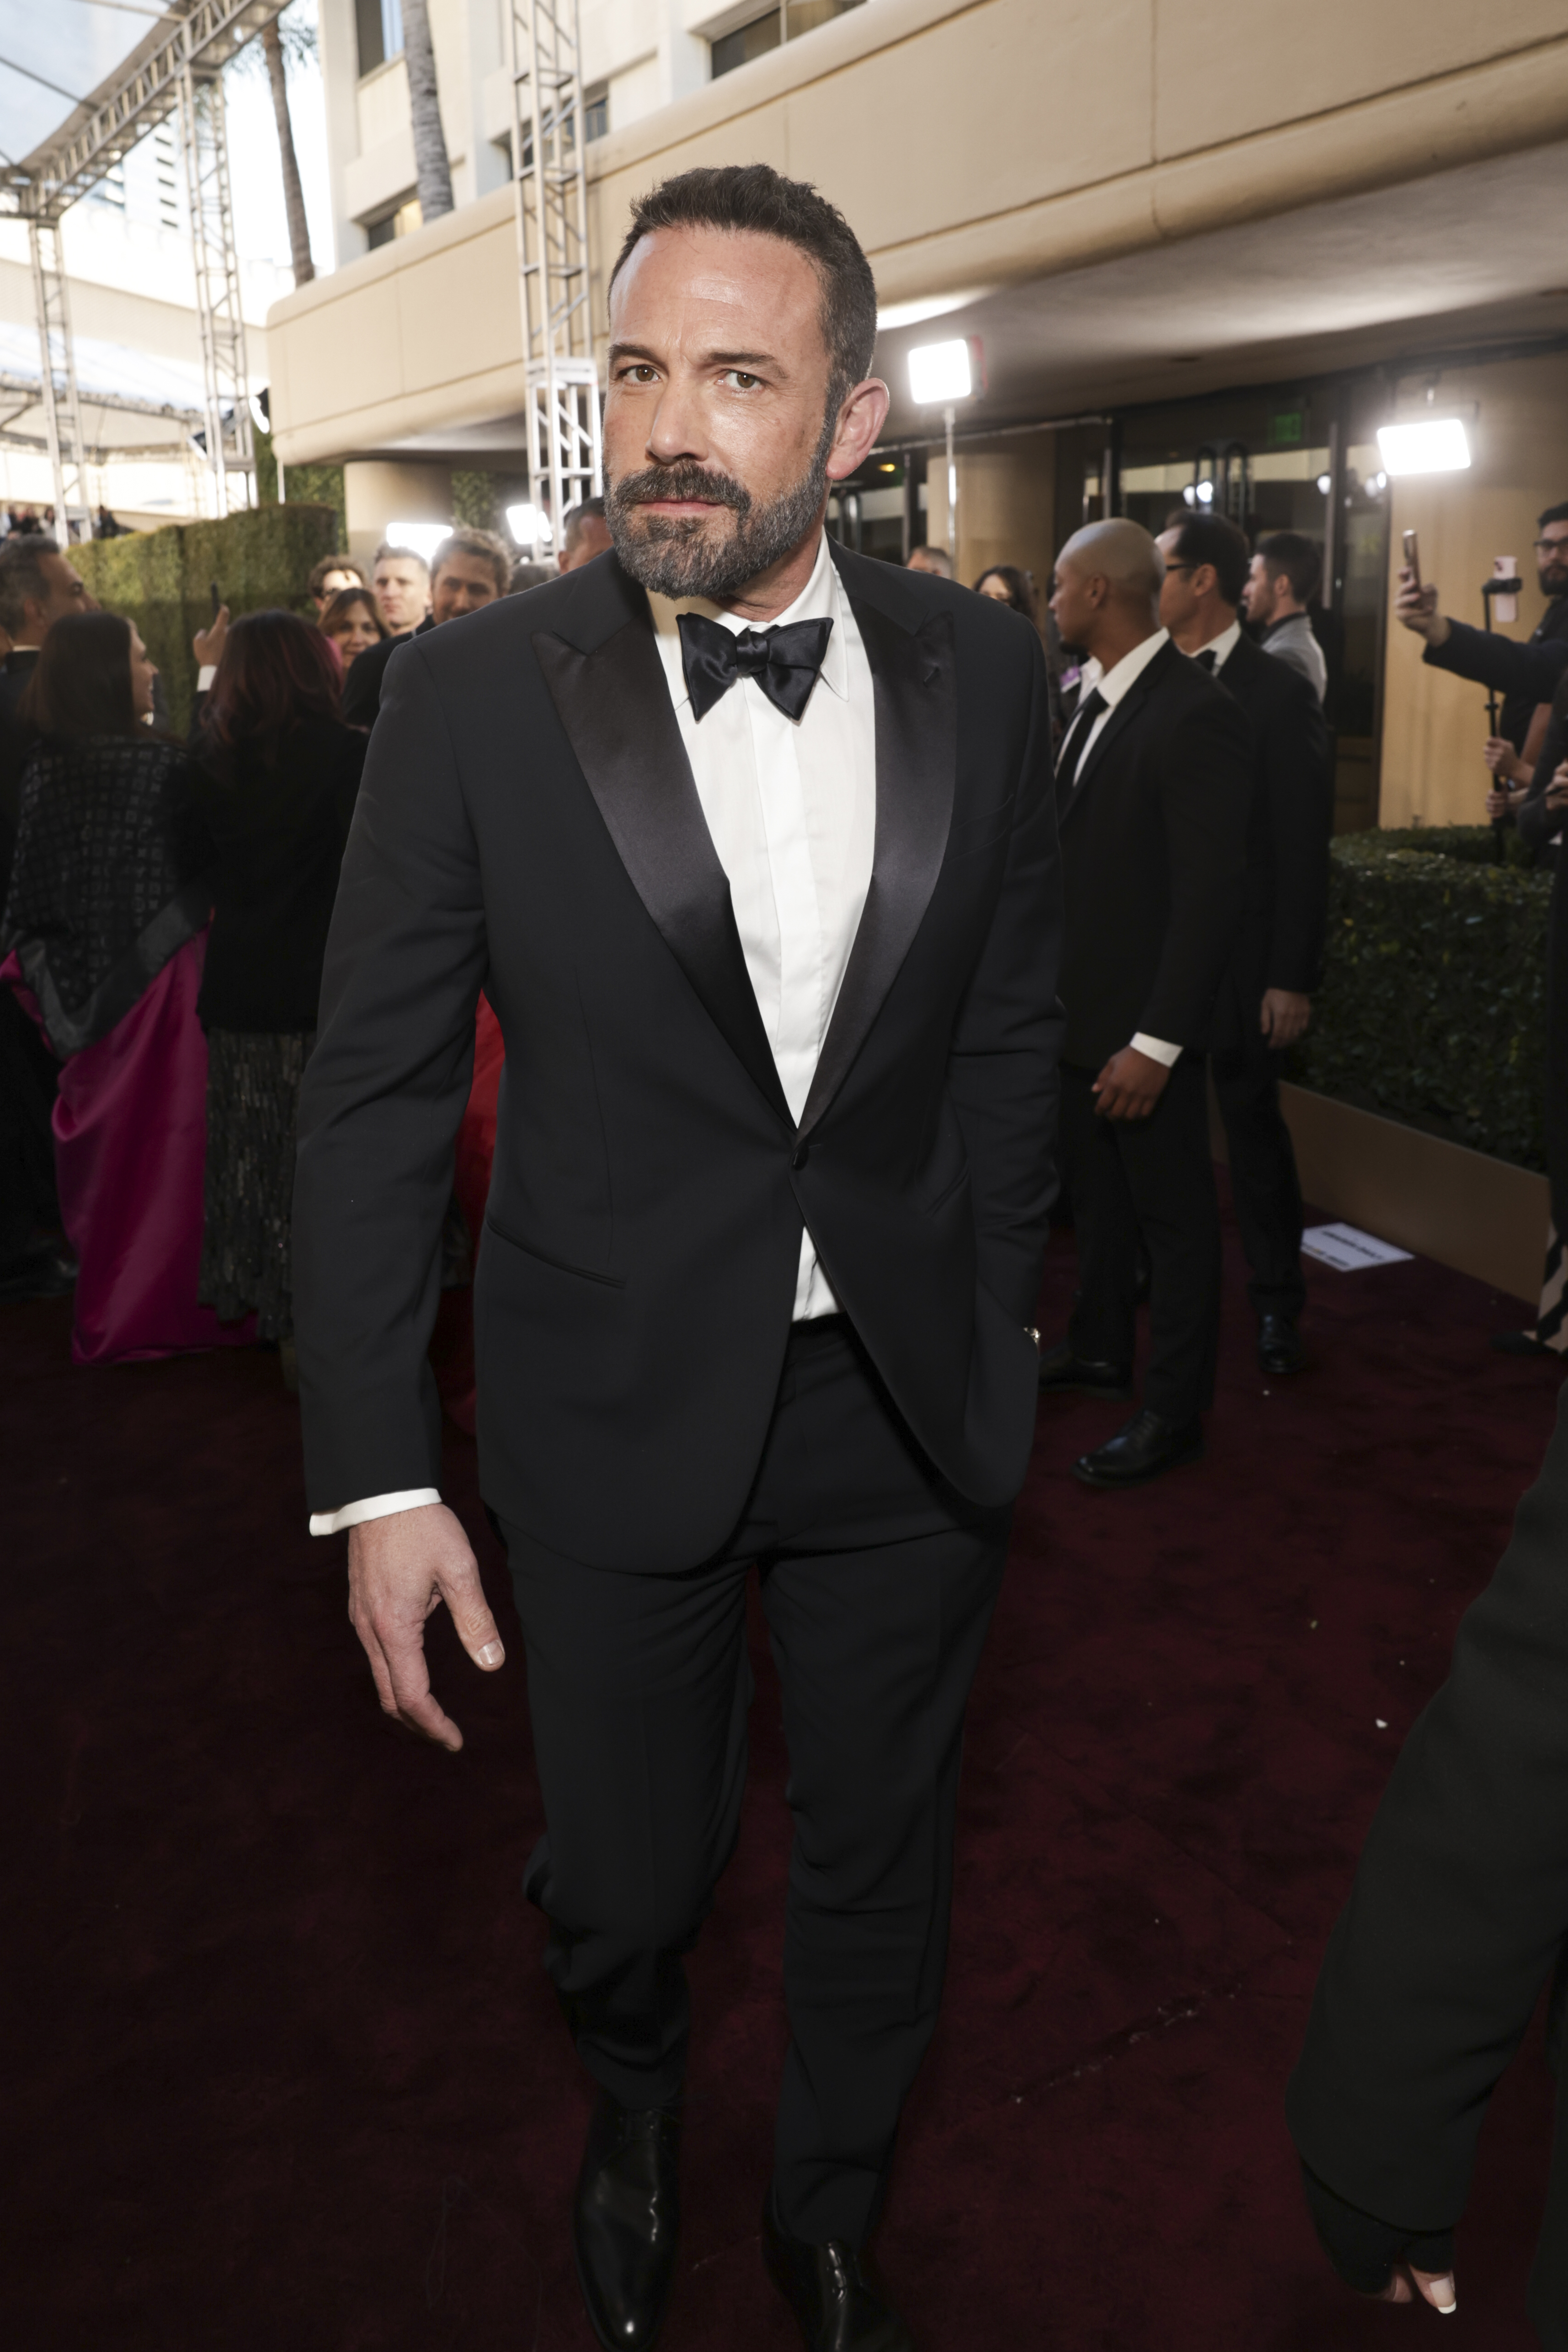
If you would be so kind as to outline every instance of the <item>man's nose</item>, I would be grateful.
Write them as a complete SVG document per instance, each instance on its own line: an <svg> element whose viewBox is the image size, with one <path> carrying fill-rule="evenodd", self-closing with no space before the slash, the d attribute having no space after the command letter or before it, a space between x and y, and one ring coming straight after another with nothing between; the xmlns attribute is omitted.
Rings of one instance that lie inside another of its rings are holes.
<svg viewBox="0 0 1568 2352"><path fill-rule="evenodd" d="M706 437L695 387L670 379L662 389L646 440L647 453L665 464L683 458L706 460Z"/></svg>

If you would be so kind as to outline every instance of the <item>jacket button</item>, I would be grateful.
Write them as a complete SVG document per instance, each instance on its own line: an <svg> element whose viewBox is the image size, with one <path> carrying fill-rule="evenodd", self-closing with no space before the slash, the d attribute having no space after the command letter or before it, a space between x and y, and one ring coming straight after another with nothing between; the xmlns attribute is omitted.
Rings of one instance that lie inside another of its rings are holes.
<svg viewBox="0 0 1568 2352"><path fill-rule="evenodd" d="M789 1164L792 1170L798 1171L806 1167L810 1155L810 1144L802 1141L794 1149Z"/></svg>

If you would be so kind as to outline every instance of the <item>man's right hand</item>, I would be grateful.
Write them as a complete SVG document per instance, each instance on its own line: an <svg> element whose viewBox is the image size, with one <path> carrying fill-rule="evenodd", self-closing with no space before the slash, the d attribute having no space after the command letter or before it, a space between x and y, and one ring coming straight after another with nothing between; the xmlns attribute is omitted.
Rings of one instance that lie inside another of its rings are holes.
<svg viewBox="0 0 1568 2352"><path fill-rule="evenodd" d="M1375 2299L1396 2304L1423 2300L1440 2312L1450 2315L1458 2307L1455 2280L1453 2273L1432 2273L1400 2263L1396 2267L1389 2284Z"/></svg>
<svg viewBox="0 0 1568 2352"><path fill-rule="evenodd" d="M1396 614L1404 625L1425 638L1428 645L1437 647L1445 643L1449 634L1449 620L1437 610L1437 592L1435 586L1419 584L1412 567L1405 566L1399 572L1399 588L1395 605Z"/></svg>
<svg viewBox="0 0 1568 2352"><path fill-rule="evenodd" d="M422 1635L425 1619L444 1600L464 1646L476 1665L492 1672L504 1663L504 1649L485 1596L473 1550L455 1515L444 1506L432 1503L364 1522L350 1528L349 1547L350 1617L370 1661L382 1708L418 1733L455 1752L464 1746L461 1731L439 1705L431 1689Z"/></svg>

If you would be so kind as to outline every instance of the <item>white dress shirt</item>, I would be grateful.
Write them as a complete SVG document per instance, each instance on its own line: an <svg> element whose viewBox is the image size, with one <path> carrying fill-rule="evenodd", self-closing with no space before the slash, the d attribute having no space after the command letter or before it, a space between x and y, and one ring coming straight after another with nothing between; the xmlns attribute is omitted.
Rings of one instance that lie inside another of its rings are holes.
<svg viewBox="0 0 1568 2352"><path fill-rule="evenodd" d="M1169 640L1169 632L1162 627L1134 647L1106 673L1102 674L1098 662L1092 657L1082 666L1080 709L1091 691L1098 691L1106 707L1096 715L1082 739L1072 738L1071 780L1074 789L1089 752L1108 722L1113 712L1158 652ZM1167 1067L1174 1066L1183 1050L1180 1045L1139 1032L1129 1040L1134 1049Z"/></svg>
<svg viewBox="0 0 1568 2352"><path fill-rule="evenodd" d="M1212 654L1213 659L1209 667L1212 674L1218 676L1241 636L1241 625L1237 618L1217 636L1199 648L1196 648L1189 657L1196 659L1204 654Z"/></svg>
<svg viewBox="0 0 1568 2352"><path fill-rule="evenodd" d="M729 886L745 960L789 1108L800 1121L870 887L875 834L875 749L873 689L868 657L823 533L812 575L800 597L767 626L826 617L833 623L818 682L799 721L787 719L751 678L741 678L697 721L685 687L677 620L681 610L701 612L737 635L758 625L701 599L650 597L658 649L703 813ZM368 1519L441 1500L434 1488L374 1496L310 1518L311 1534L329 1535ZM802 1234L794 1310L796 1321L839 1311L808 1231Z"/></svg>

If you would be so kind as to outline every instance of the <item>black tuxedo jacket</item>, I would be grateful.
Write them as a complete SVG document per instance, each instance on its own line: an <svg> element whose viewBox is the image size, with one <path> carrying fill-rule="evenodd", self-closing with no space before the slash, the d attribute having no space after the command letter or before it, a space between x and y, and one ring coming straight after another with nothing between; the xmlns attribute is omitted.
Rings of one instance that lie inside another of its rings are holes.
<svg viewBox="0 0 1568 2352"><path fill-rule="evenodd" d="M428 614L416 628L382 640L361 652L349 668L343 686L341 714L345 725L369 730L378 717L386 669L392 656L413 636L427 635L436 625Z"/></svg>
<svg viewBox="0 0 1568 2352"><path fill-rule="evenodd" d="M1539 1479L1520 1506L1511 1544L1491 1582L1460 1622L1448 1679L1410 1731L1368 1835L1348 1905L1333 1932L1288 2100L1289 2126L1306 2164L1346 2202L1406 2231L1439 2232L1461 2218L1489 2099L1527 2029L1541 1991L1555 1969L1561 1991L1568 1909L1568 1389ZM1529 2306L1542 2344L1568 2348L1568 2106L1559 2090L1553 2167Z"/></svg>
<svg viewBox="0 0 1568 2352"><path fill-rule="evenodd" d="M1061 774L1057 788L1066 923L1061 988L1066 1013L1065 1061L1096 1071L1138 1031L1194 1050L1207 1048L1218 988L1235 948L1242 909L1253 761L1247 723L1236 703L1212 678L1167 641L1108 717L1073 785Z"/></svg>
<svg viewBox="0 0 1568 2352"><path fill-rule="evenodd" d="M1217 1047L1234 1046L1258 1032L1260 999L1268 987L1311 994L1321 982L1326 925L1332 802L1328 734L1322 707L1310 681L1290 664L1268 655L1243 635L1226 660L1218 683L1242 708L1253 745L1253 782L1248 831L1245 902L1235 953L1217 1003L1212 1041Z"/></svg>
<svg viewBox="0 0 1568 2352"><path fill-rule="evenodd" d="M1035 1418L1034 1301L1051 1188L1060 905L1044 657L1027 621L954 584L835 551L874 677L877 773L872 887L801 1122L789 1117L747 971L726 878L703 818L643 594L612 556L408 643L389 665L327 950L320 1034L302 1094L294 1237L295 1300L311 1507L440 1482L439 1411L426 1362L455 1135L469 1087L476 996L484 987L507 1040L493 1181L476 1285L481 1477L487 1503L549 1547L597 1566L676 1569L711 1555L738 1519L768 1427L792 1314L802 1222L882 1377L937 1471L978 1505L1002 1505L1022 1483Z"/></svg>

